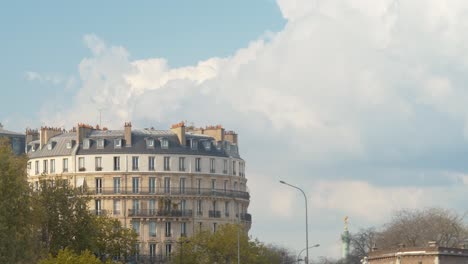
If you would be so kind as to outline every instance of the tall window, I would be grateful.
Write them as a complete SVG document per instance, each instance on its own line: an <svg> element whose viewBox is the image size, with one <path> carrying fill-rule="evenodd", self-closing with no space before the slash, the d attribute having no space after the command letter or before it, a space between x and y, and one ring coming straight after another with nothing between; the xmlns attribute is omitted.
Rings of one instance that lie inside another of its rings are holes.
<svg viewBox="0 0 468 264"><path fill-rule="evenodd" d="M165 201L164 199L164 210L167 212L171 211L171 201L170 199L166 199Z"/></svg>
<svg viewBox="0 0 468 264"><path fill-rule="evenodd" d="M233 175L236 175L236 161L233 161Z"/></svg>
<svg viewBox="0 0 468 264"><path fill-rule="evenodd" d="M85 169L85 161L84 157L79 157L79 169L80 171L84 171Z"/></svg>
<svg viewBox="0 0 468 264"><path fill-rule="evenodd" d="M97 199L99 200L95 200L95 211L96 215L101 215L102 211L101 206L101 200Z"/></svg>
<svg viewBox="0 0 468 264"><path fill-rule="evenodd" d="M165 222L165 236L167 237L171 237L171 222Z"/></svg>
<svg viewBox="0 0 468 264"><path fill-rule="evenodd" d="M155 256L156 258L156 244L152 243L149 246L149 251L150 257L152 260Z"/></svg>
<svg viewBox="0 0 468 264"><path fill-rule="evenodd" d="M40 170L39 165L39 161L35 161L35 174L38 175Z"/></svg>
<svg viewBox="0 0 468 264"><path fill-rule="evenodd" d="M137 156L133 156L132 159L132 170L137 171L138 171L139 167L139 157Z"/></svg>
<svg viewBox="0 0 468 264"><path fill-rule="evenodd" d="M195 158L195 170L196 172L200 172L201 170L201 158Z"/></svg>
<svg viewBox="0 0 468 264"><path fill-rule="evenodd" d="M133 177L132 180L132 192L135 193L139 193L139 180L141 180L137 177Z"/></svg>
<svg viewBox="0 0 468 264"><path fill-rule="evenodd" d="M201 179L197 179L197 193L200 194L201 194Z"/></svg>
<svg viewBox="0 0 468 264"><path fill-rule="evenodd" d="M120 157L113 157L114 165L114 171L119 171L120 169Z"/></svg>
<svg viewBox="0 0 468 264"><path fill-rule="evenodd" d="M96 178L95 181L96 192L97 194L101 194L103 189L102 186L103 188L102 183L102 178Z"/></svg>
<svg viewBox="0 0 468 264"><path fill-rule="evenodd" d="M211 182L211 189L214 191L216 188L216 179L212 179Z"/></svg>
<svg viewBox="0 0 468 264"><path fill-rule="evenodd" d="M138 199L134 199L133 202L133 209L135 214L137 214L139 212L140 208L140 203Z"/></svg>
<svg viewBox="0 0 468 264"><path fill-rule="evenodd" d="M165 247L165 252L166 256L170 257L169 256L171 255L172 249L172 245L170 244L166 244Z"/></svg>
<svg viewBox="0 0 468 264"><path fill-rule="evenodd" d="M150 215L154 215L156 211L156 201L154 199L150 199L149 202L149 209Z"/></svg>
<svg viewBox="0 0 468 264"><path fill-rule="evenodd" d="M156 237L156 222L154 221L150 221L149 224L149 236L152 237ZM150 256L151 254L151 253L150 251ZM151 251L151 249L149 250Z"/></svg>
<svg viewBox="0 0 468 264"><path fill-rule="evenodd" d="M212 158L210 160L210 171L211 173L215 173L216 163L215 165L215 160L216 159Z"/></svg>
<svg viewBox="0 0 468 264"><path fill-rule="evenodd" d="M185 171L185 157L179 157L179 171Z"/></svg>
<svg viewBox="0 0 468 264"><path fill-rule="evenodd" d="M49 161L45 160L43 162L43 172L44 174L48 173L48 162Z"/></svg>
<svg viewBox="0 0 468 264"><path fill-rule="evenodd" d="M200 215L198 216L202 215L202 200L197 200L197 215Z"/></svg>
<svg viewBox="0 0 468 264"><path fill-rule="evenodd" d="M181 231L181 235L182 237L186 237L187 235L187 224L186 222L182 222L181 225L180 229Z"/></svg>
<svg viewBox="0 0 468 264"><path fill-rule="evenodd" d="M114 193L121 193L121 179L120 177L116 177L112 180L114 180L114 184L113 189L114 187Z"/></svg>
<svg viewBox="0 0 468 264"><path fill-rule="evenodd" d="M114 200L113 203L113 214L116 215L120 215L121 206L120 201L121 200Z"/></svg>
<svg viewBox="0 0 468 264"><path fill-rule="evenodd" d="M186 200L181 200L180 205L180 209L181 211L185 211L186 209Z"/></svg>
<svg viewBox="0 0 468 264"><path fill-rule="evenodd" d="M225 158L223 161L223 173L226 174L227 174L228 168L228 162Z"/></svg>
<svg viewBox="0 0 468 264"><path fill-rule="evenodd" d="M185 185L186 179L184 178L180 178L179 188L179 192L182 194L186 193L185 192Z"/></svg>
<svg viewBox="0 0 468 264"><path fill-rule="evenodd" d="M138 221L132 221L132 227L136 234L139 235L140 233L140 222Z"/></svg>
<svg viewBox="0 0 468 264"><path fill-rule="evenodd" d="M170 169L170 157L164 157L164 169L165 171L169 171Z"/></svg>
<svg viewBox="0 0 468 264"><path fill-rule="evenodd" d="M50 173L55 173L55 159L51 159L50 162Z"/></svg>
<svg viewBox="0 0 468 264"><path fill-rule="evenodd" d="M63 172L68 172L68 158L64 158L63 160L63 164L62 169L63 167Z"/></svg>
<svg viewBox="0 0 468 264"><path fill-rule="evenodd" d="M224 209L225 213L225 216L228 217L229 215L229 203L227 200L225 203L225 209L224 207L225 211Z"/></svg>
<svg viewBox="0 0 468 264"><path fill-rule="evenodd" d="M155 157L149 157L148 160L148 170L150 171L154 171L155 169Z"/></svg>
<svg viewBox="0 0 468 264"><path fill-rule="evenodd" d="M170 179L171 178L167 177L165 178L164 179L164 193L170 193L170 187L171 189L170 183Z"/></svg>
<svg viewBox="0 0 468 264"><path fill-rule="evenodd" d="M217 223L213 223L213 232L216 232L217 230Z"/></svg>
<svg viewBox="0 0 468 264"><path fill-rule="evenodd" d="M228 180L225 180L224 183L223 187L225 194L227 191Z"/></svg>
<svg viewBox="0 0 468 264"><path fill-rule="evenodd" d="M150 177L149 180L149 193L153 193L152 194L156 193L156 178L154 177Z"/></svg>
<svg viewBox="0 0 468 264"><path fill-rule="evenodd" d="M97 171L101 171L102 169L102 157L95 157L95 170Z"/></svg>

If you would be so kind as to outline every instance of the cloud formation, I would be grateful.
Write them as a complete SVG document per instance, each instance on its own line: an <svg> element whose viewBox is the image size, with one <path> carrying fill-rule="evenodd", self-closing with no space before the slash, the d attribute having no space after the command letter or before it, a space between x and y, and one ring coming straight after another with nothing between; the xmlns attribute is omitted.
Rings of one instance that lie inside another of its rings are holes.
<svg viewBox="0 0 468 264"><path fill-rule="evenodd" d="M209 58L196 64L172 69L164 58L131 59L130 52L123 47L110 45L96 35L85 35L84 40L92 55L82 60L79 66L81 86L71 106L61 113L44 112L43 121L71 126L78 121L97 123L98 109L104 109L104 124L117 129L128 119L140 126L166 125L181 120L190 120L199 125L221 123L240 132L241 148L252 177L249 185L253 196L254 234L262 237L260 225L278 225L286 228L288 223L302 223L299 219L287 217L301 210L291 192L275 187L279 178L303 186L310 195L313 212L323 217L312 220L314 225L323 227L320 239L332 245L340 232L342 215L351 214L357 223L380 224L393 208L456 204L463 200L462 192L445 195L445 191L457 184L450 175L463 174L466 170L468 127L468 90L465 86L468 57L465 26L468 21L468 1L413 0L409 1L385 0L278 0L278 4L287 22L283 30L258 39L226 58ZM274 241L300 248L300 243L289 241ZM256 201L273 201L270 206L257 206ZM29 73L28 79L41 80L35 73ZM425 198L437 194L438 203ZM273 187L272 192L264 193L264 185ZM435 189L431 184L440 185L442 189ZM267 236L273 240L283 236Z"/></svg>

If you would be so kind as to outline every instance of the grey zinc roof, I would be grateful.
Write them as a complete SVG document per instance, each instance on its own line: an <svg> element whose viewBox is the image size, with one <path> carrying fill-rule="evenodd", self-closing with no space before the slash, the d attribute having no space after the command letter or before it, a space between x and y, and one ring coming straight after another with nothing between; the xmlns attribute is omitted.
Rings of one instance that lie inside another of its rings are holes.
<svg viewBox="0 0 468 264"><path fill-rule="evenodd" d="M124 141L121 148L114 148L114 139L124 139L124 130L95 130L90 133L87 138L91 140L89 149L84 149L81 144L77 146L76 155L120 154L169 154L192 155L201 155L226 157L230 156L240 158L238 153L228 153L223 149L218 149L213 145L210 150L206 150L202 144L198 144L198 149L195 150L189 147L180 144L176 134L169 130L161 130L146 129L142 130L132 130L132 146L126 147ZM76 140L76 132L69 132L51 138L48 142L57 142L52 150L48 150L46 145L41 149L34 152L28 152L31 158L70 155L74 152L75 146L71 149L66 149L66 143L71 140ZM186 133L186 139L196 139L201 141L206 140L213 140L213 138L206 135L201 135ZM169 149L162 149L160 140L163 138L169 141ZM154 148L148 148L145 141L150 138L154 139ZM105 139L104 148L97 148L97 139ZM38 141L29 144L39 144Z"/></svg>
<svg viewBox="0 0 468 264"><path fill-rule="evenodd" d="M19 133L3 129L0 125L0 135L16 136L23 136L23 137L26 135Z"/></svg>

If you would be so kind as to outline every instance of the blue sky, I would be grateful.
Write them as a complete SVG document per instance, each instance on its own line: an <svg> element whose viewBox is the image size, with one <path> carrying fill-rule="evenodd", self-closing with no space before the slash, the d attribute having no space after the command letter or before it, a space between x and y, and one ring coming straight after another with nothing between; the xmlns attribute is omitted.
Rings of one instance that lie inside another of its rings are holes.
<svg viewBox="0 0 468 264"><path fill-rule="evenodd" d="M80 1L79 5L60 2L4 3L0 10L2 93L0 100L0 120L8 129L22 131L25 127L52 126L70 128L78 122L98 124L98 109L102 109L104 126L120 130L124 122L131 120L135 127L168 128L171 124L186 120L199 126L220 124L239 133L241 153L247 163L248 184L252 197L249 209L254 219L251 234L263 241L287 246L298 251L303 248L303 207L301 194L278 183L280 179L303 187L309 198L311 241L322 245L313 251L316 256L338 256L344 215L350 216L350 231L384 224L395 209L437 206L465 211L467 185L468 133L468 62L466 26L468 19L468 1L412 0L278 0L274 1L162 1L127 3Z"/></svg>

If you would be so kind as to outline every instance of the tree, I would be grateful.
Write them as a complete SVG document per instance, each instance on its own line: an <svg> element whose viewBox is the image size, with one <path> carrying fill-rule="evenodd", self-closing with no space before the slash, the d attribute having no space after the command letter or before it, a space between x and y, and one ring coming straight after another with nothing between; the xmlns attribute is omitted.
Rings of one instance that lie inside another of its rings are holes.
<svg viewBox="0 0 468 264"><path fill-rule="evenodd" d="M249 239L247 233L243 230L241 226L232 224L226 224L220 226L218 230L213 233L209 231L201 231L195 234L189 239L183 238L179 239L178 244L179 248L172 257L172 263L182 264L197 263L201 264L222 263L237 263L237 239L239 230L240 253L241 263L263 264L280 263L282 258L281 251L273 249L257 240Z"/></svg>
<svg viewBox="0 0 468 264"><path fill-rule="evenodd" d="M49 255L47 259L42 259L44 260L39 261L39 264L102 264L102 262L95 256L89 251L87 250L78 255L78 254L67 248L68 249L60 250L59 251L56 257L51 254ZM111 263L110 261L106 263Z"/></svg>
<svg viewBox="0 0 468 264"><path fill-rule="evenodd" d="M32 244L32 224L29 217L30 199L26 171L27 159L23 156L15 156L12 151L7 139L0 139L0 263L30 263L33 257Z"/></svg>

